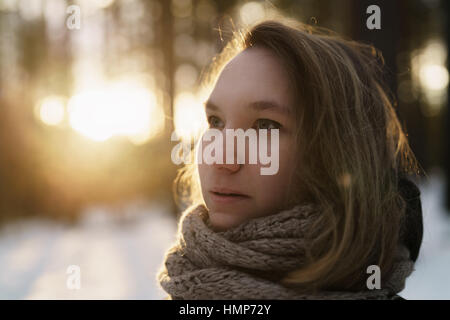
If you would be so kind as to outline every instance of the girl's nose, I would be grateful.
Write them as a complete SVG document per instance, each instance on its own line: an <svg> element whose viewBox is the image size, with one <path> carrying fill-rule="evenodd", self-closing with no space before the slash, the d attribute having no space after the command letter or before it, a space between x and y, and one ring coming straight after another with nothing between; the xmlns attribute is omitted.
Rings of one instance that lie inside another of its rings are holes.
<svg viewBox="0 0 450 320"><path fill-rule="evenodd" d="M241 164L234 163L232 164L228 164L224 162L223 164L214 164L214 166L216 169L225 171L229 173L234 173L240 170L241 166Z"/></svg>
<svg viewBox="0 0 450 320"><path fill-rule="evenodd" d="M219 163L214 164L215 168L222 170L226 170L227 172L232 173L239 171L242 165L238 163L237 155L237 151L238 145L237 147L236 141L230 141L234 147L234 148L230 146L231 150L227 150L232 153L232 159L228 159L233 161L227 161L227 151L226 134L226 130L225 129L222 133L222 153L223 157L222 160L222 164L217 164ZM229 137L234 140L234 136L233 138Z"/></svg>

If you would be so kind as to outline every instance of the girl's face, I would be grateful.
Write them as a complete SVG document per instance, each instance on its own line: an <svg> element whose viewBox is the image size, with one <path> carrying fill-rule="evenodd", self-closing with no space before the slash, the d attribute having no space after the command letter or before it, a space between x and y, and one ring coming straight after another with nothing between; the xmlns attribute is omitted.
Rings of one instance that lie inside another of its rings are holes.
<svg viewBox="0 0 450 320"><path fill-rule="evenodd" d="M221 130L225 141L225 129L275 129L279 129L279 168L277 173L273 175L261 175L260 167L270 167L259 163L259 155L257 164L249 164L247 155L245 164L225 164L226 151L224 146L224 164L215 164L209 165L204 162L198 165L201 186L203 198L209 211L210 223L217 230L224 230L237 225L249 219L273 214L284 208L283 203L287 190L287 184L294 171L295 155L294 133L295 125L292 114L293 102L293 95L289 86L289 81L283 68L276 58L266 49L253 47L243 51L228 63L221 73L211 94L206 104L206 114L210 127ZM240 194L240 196L226 196L227 193ZM203 151L208 143L203 142ZM250 149L246 145L246 153ZM235 146L233 153L237 150Z"/></svg>

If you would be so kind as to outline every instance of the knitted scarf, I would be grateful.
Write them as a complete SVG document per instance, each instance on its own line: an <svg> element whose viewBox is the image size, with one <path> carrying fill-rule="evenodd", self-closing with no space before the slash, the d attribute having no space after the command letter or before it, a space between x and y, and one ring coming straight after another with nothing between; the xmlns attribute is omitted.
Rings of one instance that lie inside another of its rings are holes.
<svg viewBox="0 0 450 320"><path fill-rule="evenodd" d="M187 209L182 215L179 223L176 243L167 251L164 263L156 276L160 285L169 295L169 299L179 300L218 299L342 299L390 299L403 289L407 278L414 269L414 262L410 259L408 249L400 243L392 272L389 278L381 283L381 288L357 292L349 291L323 291L313 295L299 293L294 287L281 285L278 281L286 272L296 270L304 263L308 245L305 235L309 227L318 213L313 204L303 204L273 215L251 219L233 228L218 233L211 228L207 208L203 205Z"/></svg>

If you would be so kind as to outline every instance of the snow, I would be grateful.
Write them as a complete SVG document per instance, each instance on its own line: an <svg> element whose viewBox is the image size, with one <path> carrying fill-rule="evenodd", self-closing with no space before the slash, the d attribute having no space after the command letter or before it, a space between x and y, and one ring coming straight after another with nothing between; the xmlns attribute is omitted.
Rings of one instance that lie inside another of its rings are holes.
<svg viewBox="0 0 450 320"><path fill-rule="evenodd" d="M161 265L166 251L175 240L176 222L163 205L142 202L132 203L127 207L125 216L113 215L108 208L99 206L91 208L84 213L85 218L77 225L70 227L48 221L36 220L12 224L0 230L0 299L162 299L167 294L157 285L156 274ZM70 265L80 266L80 289L68 289L67 282L70 274L65 273Z"/></svg>
<svg viewBox="0 0 450 320"><path fill-rule="evenodd" d="M415 270L407 279L405 289L398 294L407 299L450 299L450 213L445 211L444 204L444 195L445 181L442 174L439 170L435 170L428 181L419 184L421 195L424 225L424 232L422 246L417 260L415 266Z"/></svg>
<svg viewBox="0 0 450 320"><path fill-rule="evenodd" d="M86 209L81 222L73 226L69 226L41 219L34 219L9 224L0 229L0 299L163 299L167 294L157 285L156 274L161 265L166 251L174 241L177 225L176 221L164 205L141 200L131 203L122 209L125 214L119 215L106 206L97 206ZM399 294L407 299L450 299L450 215L446 213L443 207L444 180L441 173L437 172L430 176L429 181L419 184L422 194L422 204L424 219L424 237L420 254L415 266L415 270L407 280L405 289ZM70 276L66 271L70 265L80 266L80 289L70 289L67 283Z"/></svg>

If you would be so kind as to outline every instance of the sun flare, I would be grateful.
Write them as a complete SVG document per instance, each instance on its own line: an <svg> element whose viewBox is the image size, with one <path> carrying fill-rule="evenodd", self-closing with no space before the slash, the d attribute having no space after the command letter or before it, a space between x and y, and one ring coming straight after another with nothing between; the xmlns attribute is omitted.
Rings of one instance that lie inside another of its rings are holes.
<svg viewBox="0 0 450 320"><path fill-rule="evenodd" d="M139 144L144 143L160 132L164 126L164 114L162 108L158 105L154 93L142 86L136 84L124 82L124 83L119 82L108 85L98 90L84 91L75 95L70 99L68 104L69 122L71 127L81 134L95 141L104 141L114 136L127 136L132 143Z"/></svg>

